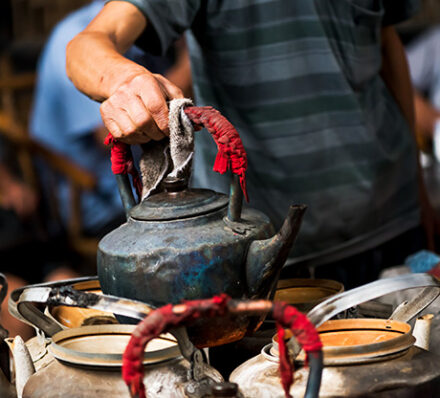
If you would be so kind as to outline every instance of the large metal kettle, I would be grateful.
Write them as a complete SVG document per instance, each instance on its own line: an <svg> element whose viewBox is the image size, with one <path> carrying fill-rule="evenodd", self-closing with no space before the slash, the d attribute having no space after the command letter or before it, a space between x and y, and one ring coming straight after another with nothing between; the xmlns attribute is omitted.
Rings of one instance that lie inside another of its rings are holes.
<svg viewBox="0 0 440 398"><path fill-rule="evenodd" d="M104 237L99 243L98 256L98 274L103 293L139 300L156 307L171 303L176 304L184 300L207 298L224 292L234 298L268 298L274 289L281 269L295 240L306 207L302 205L290 207L285 221L277 235L268 217L258 211L248 208L242 209L242 194L237 176L232 179L229 196L209 190L188 188L185 179L167 177L163 182L165 191L148 197L136 206L127 175L116 175L121 195L127 214L127 222ZM228 322L212 320L202 321L189 332L192 341L198 346L214 346L237 340L244 336L251 322L246 318L237 318Z"/></svg>
<svg viewBox="0 0 440 398"><path fill-rule="evenodd" d="M440 295L440 282L435 278L426 274L412 274L377 281L329 298L309 311L307 316L318 328L323 346L324 366L319 397L437 397L440 390L440 357L414 345L416 339L411 334L411 327L407 322ZM230 381L237 383L245 398L284 397L284 391L279 385L277 340L272 344L265 346L259 355L242 364L231 373ZM346 319L328 320L333 316L352 307L387 294L410 288L426 287L410 301L402 303L394 312L389 319ZM306 388L305 381L309 372L304 366L295 372L293 384L290 391L292 396L302 396ZM301 354L296 357L297 364L304 364L304 358ZM294 344L290 344L294 353L299 353ZM420 345L418 335L416 344Z"/></svg>
<svg viewBox="0 0 440 398"><path fill-rule="evenodd" d="M53 317L50 310L60 306L118 314L133 319L135 323L142 319L153 310L145 304L126 299L89 292L90 287L96 286L96 277L77 278L77 279L32 285L17 289L12 292L8 303L10 313L19 319L34 326L38 331L38 335L24 344L22 340L14 341L12 349L14 361L16 394L10 381L0 370L0 392L8 398L46 398L63 396L75 398L89 397L91 393L97 397L129 397L130 393L121 378L122 354L135 325L101 324L99 319L96 324L74 328L65 328ZM184 328L174 327L170 335L162 335L139 363L144 369L144 384L148 386L148 396L165 397L200 398L206 396L214 382L223 380L218 372L204 361L202 353L189 342ZM62 380L54 387L53 379Z"/></svg>

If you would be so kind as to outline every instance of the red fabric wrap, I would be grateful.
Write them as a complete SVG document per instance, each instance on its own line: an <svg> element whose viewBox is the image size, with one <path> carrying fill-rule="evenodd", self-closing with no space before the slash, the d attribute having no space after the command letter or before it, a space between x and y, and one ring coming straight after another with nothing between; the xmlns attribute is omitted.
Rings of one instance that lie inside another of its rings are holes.
<svg viewBox="0 0 440 398"><path fill-rule="evenodd" d="M293 381L293 367L289 359L288 350L284 340L285 333L284 328L289 328L299 343L303 348L306 354L306 362L309 353L322 351L322 344L319 335L314 326L304 314L300 312L295 308L283 302L274 302L273 307L273 317L276 322L278 335L280 370L281 381L287 398L291 398L290 392L290 387Z"/></svg>
<svg viewBox="0 0 440 398"><path fill-rule="evenodd" d="M427 273L434 276L438 279L440 278L440 263L438 264L437 264L430 270Z"/></svg>
<svg viewBox="0 0 440 398"><path fill-rule="evenodd" d="M247 156L240 137L237 131L234 127L220 112L209 106L204 107L187 107L183 110L189 118L198 128L205 127L212 135L217 145L218 150L213 169L223 175L230 168L234 174L239 176L241 187L246 200L249 201L246 186L245 174L247 167Z"/></svg>
<svg viewBox="0 0 440 398"><path fill-rule="evenodd" d="M134 165L131 151L129 145L118 141L114 139L110 132L105 139L104 142L105 145L111 145L111 156L112 172L115 174L128 174L132 175L133 185L135 186L136 192L139 198L141 197L142 188L142 184L137 170Z"/></svg>
<svg viewBox="0 0 440 398"><path fill-rule="evenodd" d="M210 299L188 301L184 302L185 306L184 311L177 313L173 312L173 306L170 304L154 311L138 324L132 335L123 355L122 377L128 386L132 397L146 398L145 388L143 384L143 354L147 343L164 332L173 327L192 322L197 319L221 316L227 313L230 299L227 295L223 294ZM286 397L292 397L289 393L290 387L293 381L293 370L284 340L284 328L289 328L305 350L306 356L310 353L321 351L322 345L318 333L308 318L293 307L285 303L273 303L273 316L277 323L278 336L279 340L280 374Z"/></svg>
<svg viewBox="0 0 440 398"><path fill-rule="evenodd" d="M218 147L218 151L213 170L222 174L231 169L233 173L239 176L241 187L246 201L249 201L246 186L245 174L247 167L247 156L240 137L233 125L218 111L211 107L195 107L191 106L184 109L185 113L193 123L196 129L204 127L211 133ZM107 145L112 144L111 153L112 170L114 174L125 174L130 173L133 177L133 183L139 196L142 190L141 181L134 165L129 145L117 141L109 133L104 142Z"/></svg>
<svg viewBox="0 0 440 398"><path fill-rule="evenodd" d="M186 311L179 314L173 313L173 306L170 304L155 310L143 320L141 321L133 332L130 340L124 352L123 357L122 375L123 379L129 387L132 397L146 398L146 391L142 380L143 376L143 354L147 343L168 329L185 323L193 321L201 317L211 317L223 315L226 311L227 307L227 303L230 299L227 295L223 294L210 299L204 300L197 300L185 302L186 306Z"/></svg>

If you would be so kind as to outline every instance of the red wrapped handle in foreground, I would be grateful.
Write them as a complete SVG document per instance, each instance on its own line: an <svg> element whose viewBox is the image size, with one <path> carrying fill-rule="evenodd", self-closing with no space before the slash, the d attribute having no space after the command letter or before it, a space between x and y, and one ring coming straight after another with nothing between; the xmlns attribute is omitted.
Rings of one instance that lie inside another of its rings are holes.
<svg viewBox="0 0 440 398"><path fill-rule="evenodd" d="M280 374L286 397L291 397L289 392L293 379L293 371L284 340L284 328L290 329L297 340L305 350L307 358L311 353L322 360L321 352L322 346L319 335L314 326L305 315L301 313L295 308L285 303L272 302L265 300L247 301L233 300L223 294L210 299L188 301L174 306L170 304L155 310L142 321L138 325L134 331L123 355L122 376L129 388L132 397L146 398L146 394L143 382L143 357L145 348L148 342L161 334L174 327L189 324L197 319L222 316L226 314L259 315L271 312L276 322L279 336Z"/></svg>

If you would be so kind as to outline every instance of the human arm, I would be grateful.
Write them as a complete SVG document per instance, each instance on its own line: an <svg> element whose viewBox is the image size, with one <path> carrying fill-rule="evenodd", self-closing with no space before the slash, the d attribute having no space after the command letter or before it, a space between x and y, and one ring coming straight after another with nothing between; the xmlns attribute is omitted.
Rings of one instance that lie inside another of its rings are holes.
<svg viewBox="0 0 440 398"><path fill-rule="evenodd" d="M34 190L24 183L20 181L11 174L6 166L0 163L0 207L14 211L20 218L24 218L28 217L34 213L38 204L37 196Z"/></svg>
<svg viewBox="0 0 440 398"><path fill-rule="evenodd" d="M67 74L77 88L95 100L103 101L100 109L104 124L115 138L130 144L147 142L151 139L159 140L168 134L168 113L167 100L183 97L182 91L163 76L151 73L146 69L122 56L145 29L147 22L143 14L134 5L124 2L114 1L107 4L94 20L68 44L66 52L66 62Z"/></svg>
<svg viewBox="0 0 440 398"><path fill-rule="evenodd" d="M415 139L415 118L413 92L414 92L410 78L408 65L405 53L401 42L393 26L389 26L382 29L382 58L383 60L381 74L385 83L395 99L410 127ZM440 224L434 210L431 205L428 197L424 181L422 170L417 156L418 177L419 185L419 195L421 207L421 220L426 232L428 243L428 247L433 250L435 249L435 240L434 236L440 232Z"/></svg>
<svg viewBox="0 0 440 398"><path fill-rule="evenodd" d="M381 39L382 59L382 64L381 75L384 81L400 108L412 131L415 132L415 117L414 108L413 89L410 77L408 64L403 46L393 26L387 26L382 29Z"/></svg>
<svg viewBox="0 0 440 398"><path fill-rule="evenodd" d="M416 123L416 131L427 137L432 137L433 135L435 124L440 118L440 110L434 108L432 104L426 99L415 89L414 96L415 109Z"/></svg>
<svg viewBox="0 0 440 398"><path fill-rule="evenodd" d="M170 67L165 74L166 78L173 83L182 90L183 94L188 98L193 96L192 87L192 81L190 59L188 49L185 41L183 37L178 41L175 46L177 54L176 61L173 66Z"/></svg>

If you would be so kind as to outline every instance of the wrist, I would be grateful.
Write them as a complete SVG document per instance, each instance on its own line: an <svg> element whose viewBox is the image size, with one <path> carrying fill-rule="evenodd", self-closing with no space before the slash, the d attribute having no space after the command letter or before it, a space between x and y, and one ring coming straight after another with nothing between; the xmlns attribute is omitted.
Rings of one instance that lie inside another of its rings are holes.
<svg viewBox="0 0 440 398"><path fill-rule="evenodd" d="M148 70L133 62L124 58L124 60L118 63L116 66L112 67L111 71L103 77L102 82L102 86L105 98L106 99L113 95L121 86L127 83L132 80L137 76L145 74L151 74Z"/></svg>

